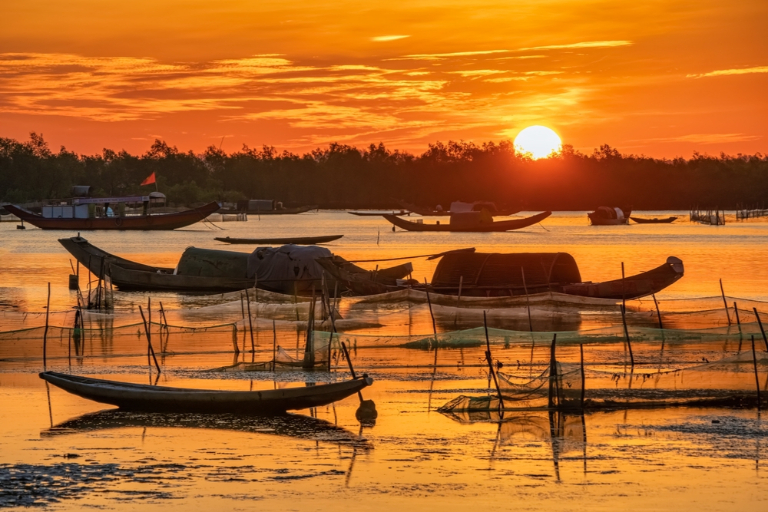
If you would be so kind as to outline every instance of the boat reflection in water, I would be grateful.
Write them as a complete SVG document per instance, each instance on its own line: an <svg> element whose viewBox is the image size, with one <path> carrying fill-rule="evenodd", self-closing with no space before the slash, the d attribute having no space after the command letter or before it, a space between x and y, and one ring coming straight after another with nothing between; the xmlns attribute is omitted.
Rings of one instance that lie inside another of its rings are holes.
<svg viewBox="0 0 768 512"><path fill-rule="evenodd" d="M446 416L463 424L486 423L496 423L498 426L496 438L491 453L491 458L495 458L497 450L502 446L516 444L521 445L534 441L545 442L551 445L555 478L560 481L560 457L569 454L568 459L583 458L583 472L587 474L587 432L584 414L551 410L549 411L467 411L441 412ZM570 455L575 452L579 453L581 457Z"/></svg>
<svg viewBox="0 0 768 512"><path fill-rule="evenodd" d="M321 419L297 414L289 414L270 416L226 414L143 413L115 410L107 410L86 414L63 422L41 432L41 437L45 437L96 432L107 430L129 428L167 428L210 429L282 436L305 440L350 446L356 449L372 449L372 444L360 435Z"/></svg>

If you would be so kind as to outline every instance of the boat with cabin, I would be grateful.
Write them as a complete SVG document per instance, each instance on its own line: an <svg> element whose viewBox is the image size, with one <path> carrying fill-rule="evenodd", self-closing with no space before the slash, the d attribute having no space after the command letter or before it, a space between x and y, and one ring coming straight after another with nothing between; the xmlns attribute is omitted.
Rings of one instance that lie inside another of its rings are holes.
<svg viewBox="0 0 768 512"><path fill-rule="evenodd" d="M384 215L384 218L395 226L408 231L478 232L501 232L521 229L538 223L550 216L552 212L547 211L526 218L495 221L490 213L484 210L456 213L451 213L449 223L441 224L439 220L435 223L425 223L420 219L413 221L406 220L396 216Z"/></svg>

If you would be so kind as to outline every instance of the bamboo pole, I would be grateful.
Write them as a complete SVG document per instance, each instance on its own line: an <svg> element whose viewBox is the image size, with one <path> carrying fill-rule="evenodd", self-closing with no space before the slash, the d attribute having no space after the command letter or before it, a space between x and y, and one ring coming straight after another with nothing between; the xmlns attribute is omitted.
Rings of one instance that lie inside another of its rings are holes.
<svg viewBox="0 0 768 512"><path fill-rule="evenodd" d="M737 304L734 300L733 306L734 306L735 315L739 332L740 334L740 338L742 335L742 331L740 323L740 318L738 310Z"/></svg>
<svg viewBox="0 0 768 512"><path fill-rule="evenodd" d="M657 316L659 324L659 329L663 330L663 326L662 319L660 313L659 305L654 293L653 295L652 293L652 297L654 301L657 313Z"/></svg>
<svg viewBox="0 0 768 512"><path fill-rule="evenodd" d="M753 364L756 384L757 398L757 404L758 412L760 409L761 402L760 387L759 378L758 374L757 361L755 346L754 335L751 335L751 342L753 358Z"/></svg>
<svg viewBox="0 0 768 512"><path fill-rule="evenodd" d="M526 283L525 275L523 266L521 268L521 272L524 290L526 295L527 306L527 310L529 323L529 331L533 333L531 316L530 301Z"/></svg>
<svg viewBox="0 0 768 512"><path fill-rule="evenodd" d="M729 327L731 325L732 325L731 319L729 314L727 302L725 297L722 279L719 280L719 281L721 292L722 300L723 298L724 307L727 317Z"/></svg>
<svg viewBox="0 0 768 512"><path fill-rule="evenodd" d="M435 342L437 345L437 335L435 319L432 308L431 301L428 289L428 285L425 277L425 290L427 298L429 310L432 322L434 335L435 335Z"/></svg>
<svg viewBox="0 0 768 512"><path fill-rule="evenodd" d="M141 306L139 304L139 308L142 319L147 337L148 345L148 350L154 360L155 365L157 369L158 373L161 373L161 369L156 357L151 341L151 332L148 326Z"/></svg>
<svg viewBox="0 0 768 512"><path fill-rule="evenodd" d="M580 344L580 357L581 379L581 392L580 401L582 410L584 409L585 397L585 378L584 357L583 344Z"/></svg>
<svg viewBox="0 0 768 512"><path fill-rule="evenodd" d="M768 352L768 337L766 337L766 333L764 329L758 312L756 308L752 308L755 315L762 334L767 352Z"/></svg>
<svg viewBox="0 0 768 512"><path fill-rule="evenodd" d="M274 319L273 320L273 349L272 366L272 370L275 371L276 367L276 348L277 342L276 323Z"/></svg>
<svg viewBox="0 0 768 512"><path fill-rule="evenodd" d="M248 321L249 325L250 337L252 348L252 353L255 353L255 346L253 332L253 328L251 314L250 301L248 291L246 288L245 293L247 307Z"/></svg>
<svg viewBox="0 0 768 512"><path fill-rule="evenodd" d="M557 334L555 333L551 344L550 355L550 370L549 377L548 400L548 409L554 408L554 384L557 377L556 358L556 338Z"/></svg>
<svg viewBox="0 0 768 512"><path fill-rule="evenodd" d="M488 364L489 370L494 382L497 392L499 400L499 411L503 410L504 408L503 398L499 383L496 374L494 370L489 338L486 314L484 310L484 325L486 341L486 360Z"/></svg>
<svg viewBox="0 0 768 512"><path fill-rule="evenodd" d="M455 314L454 322L454 326L456 326L458 318L458 310L460 307L460 301L462 292L463 284L463 274L460 278L459 286L458 290L457 301L456 306L457 310Z"/></svg>
<svg viewBox="0 0 768 512"><path fill-rule="evenodd" d="M631 365L634 366L634 359L631 341L629 336L627 323L626 318L625 286L625 275L624 264L622 261L621 265L622 271L622 304L621 308L623 325L624 329L626 342L629 350L630 356Z"/></svg>
<svg viewBox="0 0 768 512"><path fill-rule="evenodd" d="M50 283L49 281L48 286L46 312L45 322L45 326L43 340L43 357L44 371L47 366L47 335L49 328L50 297L51 292Z"/></svg>
<svg viewBox="0 0 768 512"><path fill-rule="evenodd" d="M342 340L340 343L345 357L347 360L351 375L353 379L357 378L350 358L348 350L345 343ZM361 403L364 401L362 394L359 390L357 393Z"/></svg>

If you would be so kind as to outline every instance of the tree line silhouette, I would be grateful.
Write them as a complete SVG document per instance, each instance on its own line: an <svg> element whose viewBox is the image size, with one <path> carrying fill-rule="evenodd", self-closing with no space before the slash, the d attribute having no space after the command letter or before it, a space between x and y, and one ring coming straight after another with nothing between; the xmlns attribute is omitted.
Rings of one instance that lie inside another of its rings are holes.
<svg viewBox="0 0 768 512"><path fill-rule="evenodd" d="M301 155L267 146L255 150L247 146L228 154L213 145L200 154L182 151L157 139L146 153L138 156L106 149L99 155L78 155L62 147L54 153L40 134L32 133L26 143L0 137L0 199L14 203L70 197L72 185L92 185L95 196L146 194L153 189L138 185L154 171L160 188L171 204L188 206L214 200L229 201L252 198L281 200L285 205L317 204L322 208L397 208L399 200L423 206L449 205L451 201L488 200L505 207L533 210L588 210L601 205L628 206L637 209L735 208L739 205L762 205L768 197L768 157L761 155L711 156L694 153L691 158L662 159L624 154L606 144L586 155L566 145L558 155L537 161L515 152L512 143L436 142L420 155L386 148L382 142L362 149L337 143Z"/></svg>

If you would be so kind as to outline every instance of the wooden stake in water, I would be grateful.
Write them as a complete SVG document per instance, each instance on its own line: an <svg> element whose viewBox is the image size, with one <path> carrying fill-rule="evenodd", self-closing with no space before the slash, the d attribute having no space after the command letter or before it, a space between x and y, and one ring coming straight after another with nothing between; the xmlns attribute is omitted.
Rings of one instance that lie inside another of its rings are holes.
<svg viewBox="0 0 768 512"><path fill-rule="evenodd" d="M738 310L737 303L735 302L734 301L733 305L738 328L739 329L740 337L742 336L742 332L740 322L740 318Z"/></svg>
<svg viewBox="0 0 768 512"><path fill-rule="evenodd" d="M580 398L581 408L582 410L584 408L585 398L585 376L584 357L583 344L580 344L580 358L581 380L581 394Z"/></svg>
<svg viewBox="0 0 768 512"><path fill-rule="evenodd" d="M357 378L350 358L348 350L345 343L342 340L340 343L345 357L348 363L349 368L353 379ZM364 400L362 394L359 390L358 394L361 404Z"/></svg>
<svg viewBox="0 0 768 512"><path fill-rule="evenodd" d="M49 322L50 300L50 281L48 284L47 302L46 309L45 326L43 340L43 356L44 370L47 365L47 335L49 328Z"/></svg>
<svg viewBox="0 0 768 512"><path fill-rule="evenodd" d="M757 405L759 411L760 409L761 402L760 387L759 378L758 374L757 361L755 346L754 335L752 335L751 338L752 346L753 362L755 378L756 382L757 400Z"/></svg>
<svg viewBox="0 0 768 512"><path fill-rule="evenodd" d="M529 296L526 283L524 268L521 266L521 272L524 290L526 297L527 305L527 309L529 324L529 332L533 332L532 325L531 313Z"/></svg>
<svg viewBox="0 0 768 512"><path fill-rule="evenodd" d="M659 329L663 330L663 326L658 302L655 296L655 294L651 294L654 301L657 313L657 316L659 324Z"/></svg>
<svg viewBox="0 0 768 512"><path fill-rule="evenodd" d="M486 360L488 364L490 373L493 379L497 391L499 402L499 409L500 411L504 409L503 397L502 394L493 365L489 337L486 314L484 310L484 325L486 341L486 353L485 351Z"/></svg>
<svg viewBox="0 0 768 512"><path fill-rule="evenodd" d="M456 326L458 318L458 310L460 307L460 303L463 285L463 274L460 278L459 286L458 290L457 301L456 306L457 310L455 314L454 322L454 326Z"/></svg>
<svg viewBox="0 0 768 512"><path fill-rule="evenodd" d="M272 366L272 370L275 371L276 359L276 347L277 343L276 324L274 318L273 320L273 349Z"/></svg>
<svg viewBox="0 0 768 512"><path fill-rule="evenodd" d="M155 365L157 369L158 373L161 373L161 369L156 357L151 341L151 332L147 324L147 320L146 320L141 306L139 306L140 313L142 318L148 343L148 350L154 360Z"/></svg>
<svg viewBox="0 0 768 512"><path fill-rule="evenodd" d="M752 308L755 315L763 337L765 345L765 349L768 353L768 337L766 337L766 333L764 329L758 312L756 308Z"/></svg>
<svg viewBox="0 0 768 512"><path fill-rule="evenodd" d="M548 408L552 410L555 406L554 402L555 398L555 388L557 376L556 359L556 332L551 343L550 356L549 388L548 391Z"/></svg>
<svg viewBox="0 0 768 512"><path fill-rule="evenodd" d="M430 296L428 289L428 285L425 277L425 290L428 303L429 310L432 322L434 335L435 335L435 342L437 345L437 335L435 319L432 308Z"/></svg>
<svg viewBox="0 0 768 512"><path fill-rule="evenodd" d="M723 300L725 312L726 312L729 327L732 324L724 291L722 280L722 279L719 280L721 291L721 295Z"/></svg>
<svg viewBox="0 0 768 512"><path fill-rule="evenodd" d="M625 286L625 275L624 264L622 261L621 265L622 271L622 304L621 308L623 325L625 334L625 337L630 355L631 366L634 366L634 359L631 341L629 336L627 323L626 318Z"/></svg>
<svg viewBox="0 0 768 512"><path fill-rule="evenodd" d="M253 332L253 328L251 316L250 301L248 291L246 288L245 293L247 308L248 320L249 326L250 336L252 348L252 353L255 353L255 346Z"/></svg>

